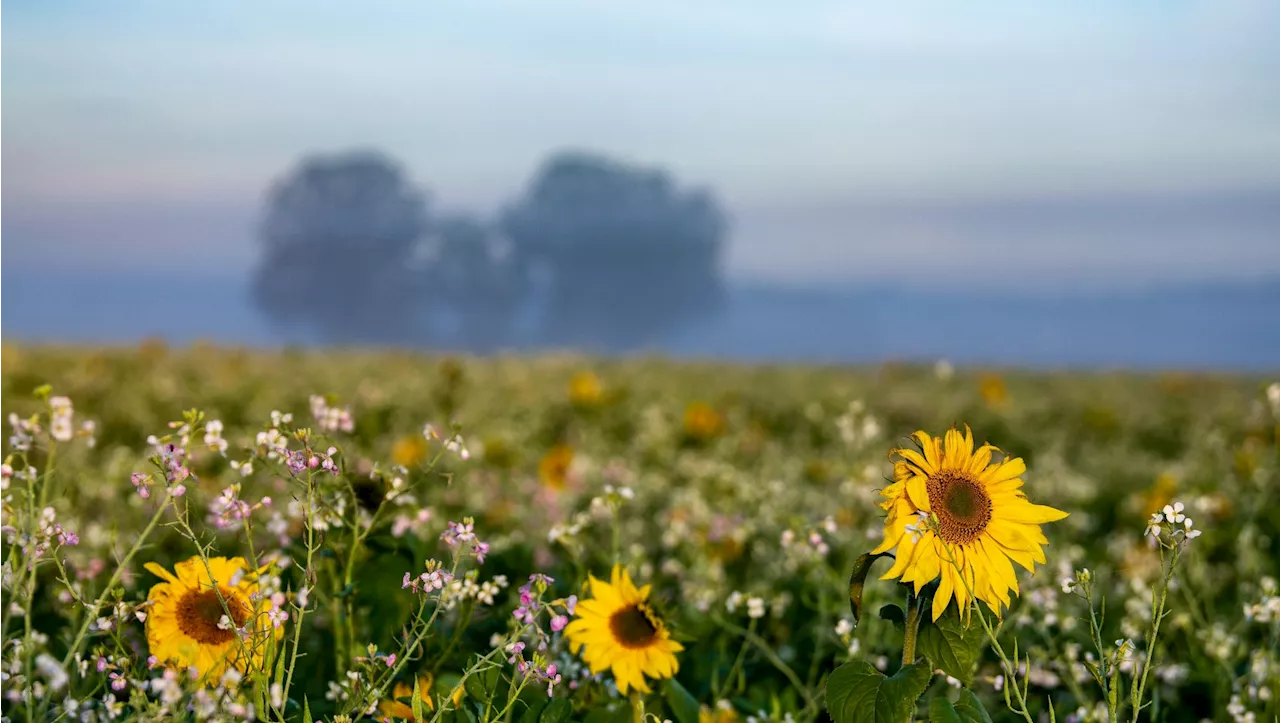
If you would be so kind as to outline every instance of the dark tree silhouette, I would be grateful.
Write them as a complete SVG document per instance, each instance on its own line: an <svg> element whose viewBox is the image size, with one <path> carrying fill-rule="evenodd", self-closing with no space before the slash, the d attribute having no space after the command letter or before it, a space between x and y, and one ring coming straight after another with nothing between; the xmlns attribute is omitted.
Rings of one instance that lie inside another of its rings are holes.
<svg viewBox="0 0 1280 723"><path fill-rule="evenodd" d="M513 317L525 291L524 280L508 250L492 228L469 216L455 215L437 219L422 246L415 266L424 274L431 334L434 343L477 351L491 351L509 342Z"/></svg>
<svg viewBox="0 0 1280 723"><path fill-rule="evenodd" d="M262 256L254 277L253 294L258 307L277 324L310 327L327 341L346 343L396 343L419 338L423 280L408 264L427 222L425 195L408 181L399 166L380 152L356 151L332 155L306 158L270 191L261 232Z"/></svg>
<svg viewBox="0 0 1280 723"><path fill-rule="evenodd" d="M678 190L664 171L628 166L596 155L568 151L554 156L535 175L524 198L504 212L500 226L512 242L517 266L531 276L544 278L544 340L554 343L627 348L653 341L681 324L718 309L724 298L719 262L726 221L710 192Z"/></svg>

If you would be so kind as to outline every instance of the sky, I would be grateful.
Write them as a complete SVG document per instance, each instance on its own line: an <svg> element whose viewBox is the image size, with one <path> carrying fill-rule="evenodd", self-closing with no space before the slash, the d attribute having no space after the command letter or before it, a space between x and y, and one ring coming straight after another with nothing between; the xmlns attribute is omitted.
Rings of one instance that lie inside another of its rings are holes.
<svg viewBox="0 0 1280 723"><path fill-rule="evenodd" d="M550 152L579 147L670 170L681 183L713 188L734 218L726 268L734 278L805 284L880 279L926 284L1123 285L1187 280L1240 281L1280 275L1280 4L1267 0L894 3L634 0L180 3L157 0L77 2L5 2L0 64L3 111L3 247L8 270L246 272L256 257L255 234L265 190L308 153L375 147L397 158L430 193L436 208L491 214L516 196Z"/></svg>

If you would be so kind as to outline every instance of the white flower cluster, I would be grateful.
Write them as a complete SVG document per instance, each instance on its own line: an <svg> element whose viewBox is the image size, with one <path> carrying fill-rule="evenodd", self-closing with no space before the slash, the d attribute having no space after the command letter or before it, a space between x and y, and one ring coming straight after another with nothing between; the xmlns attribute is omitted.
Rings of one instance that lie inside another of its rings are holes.
<svg viewBox="0 0 1280 723"><path fill-rule="evenodd" d="M1246 621L1262 623L1275 623L1280 622L1280 596L1277 596L1277 582L1275 578L1265 577L1261 580L1261 590L1262 596L1260 602L1244 605L1244 614Z"/></svg>
<svg viewBox="0 0 1280 723"><path fill-rule="evenodd" d="M845 413L835 419L835 423L845 444L850 445L862 445L875 440L880 434L881 428L879 422L865 410L865 404L860 400L853 400L849 405Z"/></svg>
<svg viewBox="0 0 1280 723"><path fill-rule="evenodd" d="M74 412L71 400L64 396L56 396L49 399L50 413L50 431L53 438L58 441L70 441L74 435L72 421Z"/></svg>
<svg viewBox="0 0 1280 723"><path fill-rule="evenodd" d="M446 436L441 434L439 430L433 425L429 423L424 426L423 433L423 437L429 441L441 441L445 449L455 454L464 461L469 460L471 455L461 434L455 431Z"/></svg>
<svg viewBox="0 0 1280 723"><path fill-rule="evenodd" d="M311 395L310 400L311 410L318 426L322 431L330 433L338 431L349 433L353 431L354 427L353 419L349 409L330 406L321 395Z"/></svg>
<svg viewBox="0 0 1280 723"><path fill-rule="evenodd" d="M1175 502L1164 507L1162 511L1153 514L1147 524L1146 535L1150 540L1153 547L1159 544L1185 544L1190 540L1200 535L1201 531L1194 528L1192 519L1184 514L1185 506L1182 502Z"/></svg>
<svg viewBox="0 0 1280 723"><path fill-rule="evenodd" d="M219 420L214 419L208 422L205 427L204 443L209 449L218 453L224 456L228 447L228 443L226 439L222 437L223 429L223 423Z"/></svg>
<svg viewBox="0 0 1280 723"><path fill-rule="evenodd" d="M763 618L767 612L767 604L765 599L759 596L748 596L739 591L734 590L727 598L725 604L727 611L732 614L736 613L739 608L745 606L748 617L753 620ZM773 607L775 614L781 614L782 609L787 605L787 600L779 599L774 601Z"/></svg>
<svg viewBox="0 0 1280 723"><path fill-rule="evenodd" d="M1233 695L1230 700L1226 710L1231 717L1234 723L1256 723L1256 714L1247 710L1239 695Z"/></svg>
<svg viewBox="0 0 1280 723"><path fill-rule="evenodd" d="M493 605L498 594L509 585L507 577L503 575L495 576L492 580L477 582L474 569L462 579L454 579L445 587L442 603L445 610L453 609L460 601L470 599L484 605Z"/></svg>

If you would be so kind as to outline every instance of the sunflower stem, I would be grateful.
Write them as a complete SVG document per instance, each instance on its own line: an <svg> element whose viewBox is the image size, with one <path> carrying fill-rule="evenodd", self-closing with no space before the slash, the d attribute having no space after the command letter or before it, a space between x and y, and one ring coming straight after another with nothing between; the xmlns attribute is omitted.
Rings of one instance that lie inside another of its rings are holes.
<svg viewBox="0 0 1280 723"><path fill-rule="evenodd" d="M920 612L916 595L908 593L904 631L904 641L902 661L903 666L913 664L916 656L915 651L920 618Z"/></svg>
<svg viewBox="0 0 1280 723"><path fill-rule="evenodd" d="M633 711L633 723L643 723L645 718L644 698L638 691L633 690L631 696L631 700Z"/></svg>

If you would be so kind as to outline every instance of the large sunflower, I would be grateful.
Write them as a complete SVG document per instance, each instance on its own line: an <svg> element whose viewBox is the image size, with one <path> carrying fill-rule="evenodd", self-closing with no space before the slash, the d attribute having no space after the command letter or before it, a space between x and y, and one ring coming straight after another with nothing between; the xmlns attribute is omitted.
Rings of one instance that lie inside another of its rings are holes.
<svg viewBox="0 0 1280 723"><path fill-rule="evenodd" d="M895 551L895 565L880 579L895 579L914 584L916 592L931 581L941 578L931 607L934 621L940 616L953 595L962 609L970 602L970 592L998 615L1019 590L1011 560L1034 572L1034 563L1046 563L1042 545L1048 544L1038 525L1066 518L1067 513L1050 507L1030 503L1021 489L1026 466L1022 459L1007 456L988 443L975 450L972 434L967 427L963 434L953 427L942 440L919 430L914 436L918 449L895 449L890 453L894 463L894 482L881 491L886 500L880 506L888 511L882 544L873 552Z"/></svg>
<svg viewBox="0 0 1280 723"><path fill-rule="evenodd" d="M611 667L619 692L625 695L633 688L642 693L651 692L645 678L662 679L671 677L679 670L675 653L683 650L683 646L669 638L669 633L662 621L647 603L650 586L637 589L626 571L619 565L614 565L610 584L590 576L592 598L577 603L577 618L564 629L575 654L585 646L583 657L595 675Z"/></svg>
<svg viewBox="0 0 1280 723"><path fill-rule="evenodd" d="M148 596L150 607L146 621L146 631L151 654L163 663L180 667L195 667L206 682L216 682L230 665L241 671L262 668L269 632L279 639L284 629L274 627L267 614L274 607L268 598L258 596L257 576L249 568L244 558L208 558L208 569L199 556L176 564L173 573L155 563L146 563L145 568L165 581L152 586ZM248 628L251 632L238 640L236 631L223 621L224 615L234 622L235 628ZM216 592L210 577L210 571L218 586Z"/></svg>

